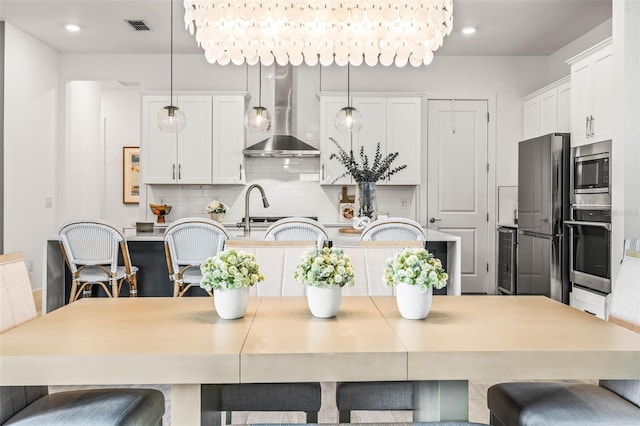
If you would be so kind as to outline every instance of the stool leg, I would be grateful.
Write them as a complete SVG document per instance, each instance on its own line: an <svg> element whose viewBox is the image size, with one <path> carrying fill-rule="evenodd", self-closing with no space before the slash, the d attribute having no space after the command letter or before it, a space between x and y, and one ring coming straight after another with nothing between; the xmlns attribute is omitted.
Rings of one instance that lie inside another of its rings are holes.
<svg viewBox="0 0 640 426"><path fill-rule="evenodd" d="M78 288L78 281L74 279L73 281L72 279L72 284L70 293L69 302L70 303L76 300L78 296L77 292Z"/></svg>
<svg viewBox="0 0 640 426"><path fill-rule="evenodd" d="M137 297L137 291L138 293L137 286L137 277L135 273L128 278L128 279L130 290L130 297Z"/></svg>
<svg viewBox="0 0 640 426"><path fill-rule="evenodd" d="M117 298L119 294L118 281L115 279L110 279L112 297Z"/></svg>

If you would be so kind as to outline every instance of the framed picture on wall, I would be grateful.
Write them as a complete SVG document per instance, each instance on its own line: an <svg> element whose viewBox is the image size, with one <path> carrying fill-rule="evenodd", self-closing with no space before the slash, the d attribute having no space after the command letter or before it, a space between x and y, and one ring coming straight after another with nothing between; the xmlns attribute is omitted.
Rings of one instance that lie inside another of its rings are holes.
<svg viewBox="0 0 640 426"><path fill-rule="evenodd" d="M135 204L139 203L140 179L140 148L136 146L125 146L123 149L123 203L128 204Z"/></svg>

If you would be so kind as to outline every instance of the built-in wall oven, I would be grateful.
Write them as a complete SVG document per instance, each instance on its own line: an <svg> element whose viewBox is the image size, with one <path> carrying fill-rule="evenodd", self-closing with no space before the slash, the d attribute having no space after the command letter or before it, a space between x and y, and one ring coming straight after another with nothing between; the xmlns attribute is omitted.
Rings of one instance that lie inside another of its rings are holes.
<svg viewBox="0 0 640 426"><path fill-rule="evenodd" d="M611 267L610 262L611 254L610 250L611 228L611 210L603 208L578 209L572 208L572 220L564 221L569 228L569 279L573 284L607 294L611 292L611 283L610 276Z"/></svg>
<svg viewBox="0 0 640 426"><path fill-rule="evenodd" d="M611 292L611 249L611 140L572 148L570 179L570 203L570 219L563 222L569 227L569 280L575 285L606 294Z"/></svg>

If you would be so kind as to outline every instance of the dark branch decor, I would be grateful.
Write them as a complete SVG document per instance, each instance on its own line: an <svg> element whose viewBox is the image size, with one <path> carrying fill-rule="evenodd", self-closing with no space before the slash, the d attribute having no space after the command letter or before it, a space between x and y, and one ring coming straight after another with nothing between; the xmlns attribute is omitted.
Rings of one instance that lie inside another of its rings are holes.
<svg viewBox="0 0 640 426"><path fill-rule="evenodd" d="M406 168L406 164L391 169L391 163L399 156L398 152L388 154L386 157L382 158L380 142L377 143L375 155L371 166L369 163L369 157L364 151L364 146L361 146L359 155L360 159L360 163L356 160L353 150L350 150L349 154L342 148L334 138L328 138L338 147L338 153L332 153L328 159L336 159L347 169L344 173L333 180L332 184L344 177L349 175L357 182L375 182L386 179Z"/></svg>

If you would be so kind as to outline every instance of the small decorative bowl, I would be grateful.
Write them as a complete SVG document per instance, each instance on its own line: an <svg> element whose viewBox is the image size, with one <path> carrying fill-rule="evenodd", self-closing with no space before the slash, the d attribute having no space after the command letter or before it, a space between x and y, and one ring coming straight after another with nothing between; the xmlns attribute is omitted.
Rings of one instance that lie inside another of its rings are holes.
<svg viewBox="0 0 640 426"><path fill-rule="evenodd" d="M163 204L156 204L150 203L149 205L151 210L153 214L158 216L157 223L165 223L165 219L164 216L168 214L171 210L172 206L167 205Z"/></svg>

